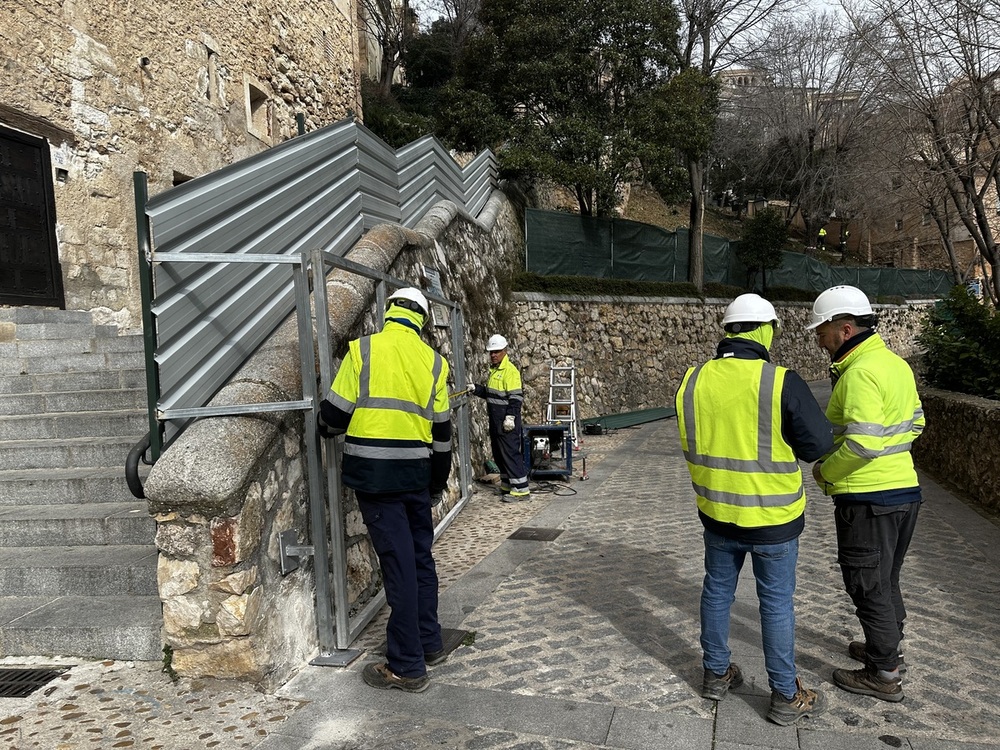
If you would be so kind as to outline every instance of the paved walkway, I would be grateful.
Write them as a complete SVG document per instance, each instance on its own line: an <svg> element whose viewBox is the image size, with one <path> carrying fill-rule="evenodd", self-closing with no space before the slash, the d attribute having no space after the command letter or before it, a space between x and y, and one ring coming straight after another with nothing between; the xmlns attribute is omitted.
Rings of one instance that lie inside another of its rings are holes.
<svg viewBox="0 0 1000 750"><path fill-rule="evenodd" d="M994 676L1000 657L996 628L1000 606L1000 529L924 476L926 501L902 578L908 605L906 701L892 704L841 692L830 681L832 668L857 666L846 656L846 642L861 635L836 564L832 504L810 487L806 530L801 541L797 595L797 662L805 685L825 690L831 702L828 713L797 727L781 728L764 720L768 699L752 575L745 569L734 609L731 644L748 682L718 705L698 697L701 677L698 614L703 545L674 418L585 440L589 481L572 480L570 494L540 495L528 503L507 506L482 487L436 547L442 579L441 624L474 634L442 665L432 668L432 687L418 696L364 686L359 673L383 641L383 617L373 622L357 642L369 652L346 669L306 667L274 695L261 695L234 683L183 680L174 686L151 664L84 664L71 670L44 695L0 704L0 748L256 748L260 750L321 750L429 748L552 750L559 748L710 749L789 748L843 750L1000 748L1000 704ZM505 539L522 526L559 529L562 534L548 542Z"/></svg>

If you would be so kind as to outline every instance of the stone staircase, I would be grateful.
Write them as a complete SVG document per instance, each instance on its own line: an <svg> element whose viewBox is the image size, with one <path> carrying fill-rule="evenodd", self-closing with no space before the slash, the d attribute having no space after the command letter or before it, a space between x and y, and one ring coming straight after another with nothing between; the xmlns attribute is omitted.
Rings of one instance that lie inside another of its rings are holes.
<svg viewBox="0 0 1000 750"><path fill-rule="evenodd" d="M142 336L119 336L117 326L95 325L88 312L0 307L0 657L56 655L134 660L161 659L161 611L156 582L155 524L144 501L131 496L124 477L124 466L130 449L148 430Z"/></svg>

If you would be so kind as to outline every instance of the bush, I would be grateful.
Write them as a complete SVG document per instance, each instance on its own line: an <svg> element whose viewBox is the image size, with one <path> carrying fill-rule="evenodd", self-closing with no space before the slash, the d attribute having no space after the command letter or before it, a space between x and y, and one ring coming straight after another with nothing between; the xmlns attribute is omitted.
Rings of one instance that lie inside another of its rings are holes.
<svg viewBox="0 0 1000 750"><path fill-rule="evenodd" d="M615 296L648 296L699 297L696 287L688 282L659 282L577 276L542 275L524 272L516 274L512 282L512 290L556 294L569 294Z"/></svg>
<svg viewBox="0 0 1000 750"><path fill-rule="evenodd" d="M761 294L771 302L781 301L796 301L812 303L820 293L819 291L811 290L779 285L768 288L766 292Z"/></svg>
<svg viewBox="0 0 1000 750"><path fill-rule="evenodd" d="M779 268L782 263L782 251L787 239L787 226L783 216L775 207L768 207L746 221L743 228L742 240L736 247L735 254L748 270L747 286L751 285L758 272Z"/></svg>
<svg viewBox="0 0 1000 750"><path fill-rule="evenodd" d="M985 307L962 286L955 286L947 298L937 303L923 325L918 341L927 350L924 356L925 378L930 385L946 390L993 399L1000 400L1000 317L995 310Z"/></svg>
<svg viewBox="0 0 1000 750"><path fill-rule="evenodd" d="M742 287L715 282L706 282L701 295L690 282L660 282L577 276L542 275L522 271L512 279L513 290L558 294L702 298L730 300L748 291ZM813 301L819 292L782 286L771 288L765 296L769 301Z"/></svg>

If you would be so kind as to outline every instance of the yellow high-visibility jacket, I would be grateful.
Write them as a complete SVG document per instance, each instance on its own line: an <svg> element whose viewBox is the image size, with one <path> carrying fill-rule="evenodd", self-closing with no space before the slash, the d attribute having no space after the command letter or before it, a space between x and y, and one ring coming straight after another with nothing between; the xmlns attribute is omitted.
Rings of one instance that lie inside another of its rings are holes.
<svg viewBox="0 0 1000 750"><path fill-rule="evenodd" d="M494 431L498 431L502 422L507 415L520 416L523 404L523 390L521 373L506 355L497 366L491 367L489 377L485 389L485 393L476 393L486 399L489 422Z"/></svg>
<svg viewBox="0 0 1000 750"><path fill-rule="evenodd" d="M734 337L721 341L716 358L686 372L675 398L681 442L704 525L727 536L762 543L787 541L801 533L806 499L798 459L812 461L829 451L832 442L830 426L805 383L795 372L770 364L766 348L755 342Z"/></svg>
<svg viewBox="0 0 1000 750"><path fill-rule="evenodd" d="M881 337L874 332L830 366L835 382L826 414L834 426L834 450L824 458L820 471L825 482L824 493L836 495L914 488L919 486L910 451L913 442L923 430L925 421L912 370L904 360L889 350Z"/></svg>
<svg viewBox="0 0 1000 750"><path fill-rule="evenodd" d="M450 406L447 388L448 366L444 359L420 339L417 315L396 306L390 308L383 331L352 341L327 397L321 405L321 423L328 435L346 431L343 462L343 481L346 486L369 493L391 493L428 488L437 492L445 489L451 464L451 435Z"/></svg>

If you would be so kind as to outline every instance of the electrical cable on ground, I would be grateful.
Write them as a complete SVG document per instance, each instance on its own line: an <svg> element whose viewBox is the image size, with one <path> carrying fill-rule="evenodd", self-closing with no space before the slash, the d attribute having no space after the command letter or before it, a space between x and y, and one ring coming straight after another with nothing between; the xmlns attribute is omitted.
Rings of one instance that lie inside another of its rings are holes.
<svg viewBox="0 0 1000 750"><path fill-rule="evenodd" d="M531 493L546 494L550 493L556 496L569 496L577 494L577 491L571 487L560 483L547 481L545 482L537 482L531 488Z"/></svg>

